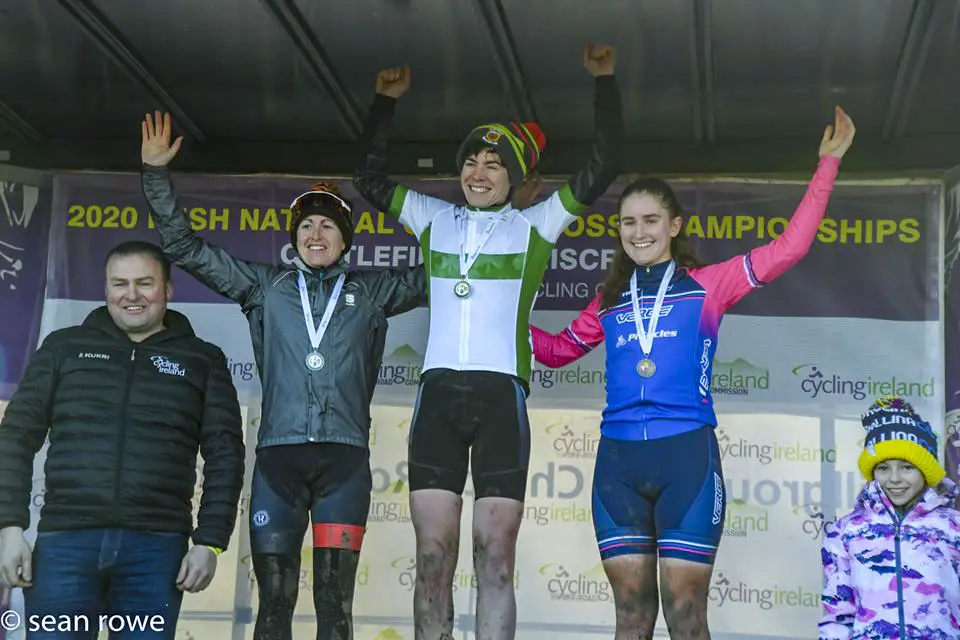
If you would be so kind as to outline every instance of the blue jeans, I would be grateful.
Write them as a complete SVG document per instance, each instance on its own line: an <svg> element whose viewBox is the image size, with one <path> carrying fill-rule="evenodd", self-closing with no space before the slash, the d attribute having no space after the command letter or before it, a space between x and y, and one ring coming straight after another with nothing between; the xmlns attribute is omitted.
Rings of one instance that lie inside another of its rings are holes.
<svg viewBox="0 0 960 640"><path fill-rule="evenodd" d="M174 584L188 546L187 537L181 534L144 532L122 529L93 529L87 530L45 532L38 534L33 554L33 587L24 589L25 621L28 640L94 640L101 630L110 629L110 639L137 640L174 640L183 595Z"/></svg>

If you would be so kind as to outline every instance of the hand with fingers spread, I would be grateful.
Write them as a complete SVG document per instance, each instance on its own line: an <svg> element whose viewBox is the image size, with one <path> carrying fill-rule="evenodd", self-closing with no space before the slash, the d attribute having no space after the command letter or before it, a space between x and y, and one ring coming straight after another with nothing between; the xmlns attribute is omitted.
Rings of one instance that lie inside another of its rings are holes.
<svg viewBox="0 0 960 640"><path fill-rule="evenodd" d="M819 151L819 156L832 155L841 159L852 144L855 134L855 127L852 120L841 107L835 106L835 124L827 125L822 140Z"/></svg>
<svg viewBox="0 0 960 640"><path fill-rule="evenodd" d="M179 590L191 593L197 593L207 588L214 578L217 567L217 557L215 552L209 547L201 545L196 545L191 547L183 559L177 578L176 583Z"/></svg>
<svg viewBox="0 0 960 640"><path fill-rule="evenodd" d="M182 136L176 138L171 146L172 125L170 113L161 114L159 110L152 115L147 113L141 124L142 143L141 150L141 158L143 163L155 166L165 166L174 158L180 149L183 140Z"/></svg>
<svg viewBox="0 0 960 640"><path fill-rule="evenodd" d="M616 53L613 47L606 45L591 45L589 44L584 47L583 57L584 65L592 76L596 77L606 75L613 75L616 61Z"/></svg>
<svg viewBox="0 0 960 640"><path fill-rule="evenodd" d="M377 77L376 88L376 93L388 96L397 99L410 88L411 75L409 65L391 68L380 71Z"/></svg>

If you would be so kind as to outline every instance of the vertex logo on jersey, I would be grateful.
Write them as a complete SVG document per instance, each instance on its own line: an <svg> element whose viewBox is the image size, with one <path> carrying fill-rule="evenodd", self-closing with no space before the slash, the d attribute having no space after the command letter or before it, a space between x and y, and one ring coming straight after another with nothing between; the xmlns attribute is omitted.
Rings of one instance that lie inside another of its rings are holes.
<svg viewBox="0 0 960 640"><path fill-rule="evenodd" d="M617 313L615 317L618 324L634 323L634 313L631 309L623 312ZM672 305L663 305L660 311L659 318L663 318L669 315L672 309ZM652 308L641 308L641 319L648 320L652 317Z"/></svg>
<svg viewBox="0 0 960 640"><path fill-rule="evenodd" d="M634 332L625 337L623 334L619 335L615 346L618 348L625 346L631 342L637 341L638 337L638 333ZM667 338L672 338L677 337L677 330L657 330L654 334L654 339Z"/></svg>

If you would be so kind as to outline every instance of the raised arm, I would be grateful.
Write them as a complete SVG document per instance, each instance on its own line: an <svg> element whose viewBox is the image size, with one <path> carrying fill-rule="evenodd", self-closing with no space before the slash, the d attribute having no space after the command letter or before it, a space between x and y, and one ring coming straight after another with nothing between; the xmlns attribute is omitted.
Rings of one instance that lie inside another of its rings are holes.
<svg viewBox="0 0 960 640"><path fill-rule="evenodd" d="M614 75L615 51L609 46L589 45L584 48L584 65L594 78L594 138L592 152L585 166L575 174L550 198L523 212L544 238L555 243L561 234L574 220L573 216L580 215L603 195L619 175L622 159L623 121L620 92Z"/></svg>
<svg viewBox="0 0 960 640"><path fill-rule="evenodd" d="M593 95L595 132L591 155L586 165L568 181L569 191L574 200L582 207L590 206L599 199L616 179L620 170L622 159L623 121L621 98L614 74L615 62L615 50L606 46L586 46L584 52L584 65L594 78L594 91Z"/></svg>
<svg viewBox="0 0 960 640"><path fill-rule="evenodd" d="M772 241L744 255L700 270L697 279L707 286L725 309L731 307L751 291L775 280L799 262L810 250L825 214L838 172L841 159L852 143L855 131L852 120L837 106L835 116L835 124L827 127L820 148L820 160L804 196L783 233Z"/></svg>
<svg viewBox="0 0 960 640"><path fill-rule="evenodd" d="M178 138L170 145L172 127L169 114L162 116L157 112L154 119L149 113L142 124L142 154L141 187L150 207L152 217L160 234L162 248L172 262L213 290L243 305L257 286L269 279L271 267L234 258L227 251L208 242L194 233L186 214L179 205L167 165L180 149L182 138Z"/></svg>
<svg viewBox="0 0 960 640"><path fill-rule="evenodd" d="M598 316L600 298L599 294L565 329L555 334L548 333L535 326L530 325L535 359L546 366L556 368L564 366L588 354L604 340L603 329Z"/></svg>
<svg viewBox="0 0 960 640"><path fill-rule="evenodd" d="M410 87L410 73L408 65L401 68L383 70L378 74L374 101L369 111L357 146L358 156L355 161L353 183L358 192L372 205L384 212L399 217L402 200L394 205L393 200L395 192L400 185L388 177L386 170L387 158L387 143L397 101Z"/></svg>
<svg viewBox="0 0 960 640"><path fill-rule="evenodd" d="M378 75L374 101L369 111L357 146L358 156L355 161L353 184L360 195L377 209L392 216L411 229L418 239L431 220L432 214L443 202L418 193L388 177L386 170L387 144L389 132L398 98L410 88L410 66L382 70Z"/></svg>
<svg viewBox="0 0 960 640"><path fill-rule="evenodd" d="M240 495L244 481L245 453L241 413L235 388L232 382L225 357L221 350L211 345L214 355L207 381L200 436L200 452L204 461L202 490L197 519L197 527L192 537L194 544L203 545L222 550L227 548L235 527Z"/></svg>
<svg viewBox="0 0 960 640"><path fill-rule="evenodd" d="M818 640L848 640L852 637L853 627L857 610L856 593L852 580L849 555L840 536L839 530L833 525L828 525L825 529L821 552L824 575L824 587L822 597L822 616L819 623Z"/></svg>

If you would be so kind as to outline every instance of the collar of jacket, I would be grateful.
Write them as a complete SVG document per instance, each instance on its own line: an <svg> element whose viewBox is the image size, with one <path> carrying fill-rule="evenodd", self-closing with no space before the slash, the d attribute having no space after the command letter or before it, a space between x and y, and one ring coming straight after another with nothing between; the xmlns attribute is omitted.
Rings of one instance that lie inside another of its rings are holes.
<svg viewBox="0 0 960 640"><path fill-rule="evenodd" d="M638 286L647 287L651 285L658 287L671 261L667 260L648 267L646 266L635 265L635 270L637 274L637 278ZM686 270L678 264L675 267L675 271L671 279L671 284L675 283L685 275ZM626 286L629 288L629 279Z"/></svg>
<svg viewBox="0 0 960 640"><path fill-rule="evenodd" d="M312 276L322 281L333 279L337 277L348 269L347 261L345 256L335 263L325 268L312 268L305 264L298 255L291 261L297 271L302 272L308 278Z"/></svg>
<svg viewBox="0 0 960 640"><path fill-rule="evenodd" d="M164 341L179 338L196 336L191 324L185 315L168 308L164 317L164 323L165 329L148 337L146 340L155 341ZM119 339L128 340L126 333L115 323L106 306L101 306L90 313L83 322L83 326L96 329Z"/></svg>

